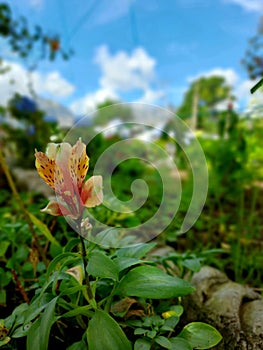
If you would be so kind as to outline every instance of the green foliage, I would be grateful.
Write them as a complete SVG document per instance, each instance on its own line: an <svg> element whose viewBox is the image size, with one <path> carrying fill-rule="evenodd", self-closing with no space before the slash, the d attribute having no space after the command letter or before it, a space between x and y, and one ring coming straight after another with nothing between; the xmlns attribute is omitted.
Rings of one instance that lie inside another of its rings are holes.
<svg viewBox="0 0 263 350"><path fill-rule="evenodd" d="M124 296L135 296L144 298L159 299L165 299L182 296L190 293L194 291L194 289L188 282L178 278L170 276L163 272L159 269L155 267L151 266L139 266L141 267L136 267L127 273L120 282L117 288L116 292Z"/></svg>
<svg viewBox="0 0 263 350"><path fill-rule="evenodd" d="M208 349L213 347L217 344L222 340L222 337L218 331L214 328L207 324L206 324L199 322L193 322L184 327L179 336L188 341L193 348L196 349Z"/></svg>
<svg viewBox="0 0 263 350"><path fill-rule="evenodd" d="M134 334L139 336L135 343L134 349L155 349L155 345L159 345L161 349L178 350L208 349L218 344L222 339L221 335L216 329L211 326L201 322L194 322L186 325L180 333L175 336L173 336L178 325L181 315L175 316L171 316L165 319L159 315L155 315L151 316L146 316L143 320L137 321L126 321L127 324L134 328ZM165 336L170 331L170 337ZM178 306L176 304L172 309Z"/></svg>
<svg viewBox="0 0 263 350"><path fill-rule="evenodd" d="M25 58L34 51L38 50L39 54L38 59L43 59L47 57L52 60L56 58L57 54L60 53L64 59L68 59L72 55L72 51L66 52L60 47L60 40L58 35L52 36L52 37L43 31L43 29L38 25L34 26L33 31L29 26L26 18L22 16L14 18L10 7L7 3L3 2L0 5L0 35L7 40L10 46L12 51L18 54L21 58Z"/></svg>
<svg viewBox="0 0 263 350"><path fill-rule="evenodd" d="M245 53L245 57L243 58L242 62L246 69L250 78L250 79L255 80L253 79L259 78L263 76L263 56L262 58L263 52L263 18L261 17L259 21L257 33L252 37L250 38L248 43L248 47Z"/></svg>
<svg viewBox="0 0 263 350"><path fill-rule="evenodd" d="M116 321L108 314L105 312L100 310L96 310L94 315L91 319L87 331L87 335L88 345L90 350L99 350L103 349L108 350L114 349L119 350L128 349L126 350L131 350L132 348L131 344L128 340L123 331ZM103 330L103 335L101 334Z"/></svg>
<svg viewBox="0 0 263 350"><path fill-rule="evenodd" d="M101 232L95 226L93 240L85 242L88 262L87 266L93 298L89 297L85 283L83 262L79 239L61 218L53 219L38 212L45 205L41 197L32 197L32 193L22 194L23 201L30 212L33 223L49 261L49 267L45 266L36 253L30 232L16 202L6 190L0 191L0 311L5 310L0 323L0 335L2 328L3 336L0 340L0 347L23 350L28 343L28 349L39 346L43 349L61 347L71 349L98 349L112 346L117 349L133 347L137 349L208 349L220 342L221 336L212 326L198 322L185 325L181 297L193 291L191 284L186 280L206 262L218 267L227 272L237 280L262 286L262 277L259 272L262 265L262 250L259 241L262 230L262 198L260 188L255 185L263 179L262 166L262 121L258 119L253 121L240 120L234 112L229 111L220 116L224 122L220 127L218 140L200 135L200 141L206 154L210 175L209 192L204 212L192 230L179 237L176 232L182 215L187 211L192 192L191 178L184 180L181 214L167 228L161 237L150 243L130 246L128 237L122 238L122 228L139 224L152 215L158 205L161 195L158 174L146 164L136 160L121 162L112 177L112 186L119 199L124 200L130 199L129 186L137 177L145 179L150 186L149 201L135 215L127 213L114 215L103 206L92 209L93 214L113 227ZM98 159L102 151L119 137L111 139L96 138L89 151L92 168L95 163L92 158ZM160 246L169 243L174 249L164 254L158 252ZM23 291L28 296L29 305L23 301ZM142 148L139 141L133 149ZM128 247L110 248L123 245ZM113 198L105 198L110 202Z"/></svg>
<svg viewBox="0 0 263 350"><path fill-rule="evenodd" d="M198 109L198 113L201 114L206 113L206 111L211 113L215 105L220 102L226 99L231 97L231 88L226 82L224 77L218 76L213 76L209 77L202 77L192 82L184 97L182 105L178 108L177 113L179 117L184 119L189 118L192 114L194 99L195 94L197 98Z"/></svg>
<svg viewBox="0 0 263 350"><path fill-rule="evenodd" d="M82 259L79 250L79 241L76 237L69 238L63 249L50 263L47 270L38 268L34 283L27 289L25 281L27 274L20 273L19 266L27 263L29 251L26 245L22 245L26 237L17 235L17 225L15 225L16 231L16 237L21 241L20 246L9 251L10 243L2 250L4 259L10 260L5 269L0 270L0 288L4 290L13 283L9 269L10 264L13 260L12 268L19 272L19 280L25 293L30 289L30 304L23 303L15 308L11 315L2 320L2 327L7 330L5 336L1 341L0 346L9 345L14 349L22 349L25 345L17 347L17 342L26 337L26 349L36 348L42 350L57 346L65 345L70 349L81 348L98 349L104 348L125 349L132 348L132 342L137 349L142 344L155 344L162 348L171 348L173 342L169 340L169 333L179 334L180 326L176 332L173 328L178 327L183 308L179 305L174 305L156 308L152 305L151 315L147 315L147 303L152 299L166 299L171 300L189 293L193 291L193 287L185 280L169 275L155 266L159 260L144 258L155 247L155 243L147 243L126 248L110 249L104 248L93 243L86 242L88 261L87 269L90 275L94 300L89 299L85 284L70 273L74 269L83 269ZM137 302L144 313L139 313L134 321L125 320L126 315L129 311L131 303L130 296L137 297ZM46 234L47 226L39 225L39 219L33 219L45 239L50 236ZM10 221L9 216L0 219ZM134 336L130 334L134 328ZM66 237L62 235L60 241ZM135 329L133 322L137 323ZM160 316L163 311L167 312Z"/></svg>
<svg viewBox="0 0 263 350"><path fill-rule="evenodd" d="M33 168L35 159L34 154L34 149L44 149L50 140L51 135L58 134L58 131L56 123L51 123L44 120L44 112L40 111L34 101L26 97L20 96L19 94L15 94L13 98L9 101L9 105L5 111L6 115L11 115L16 122L12 124L10 122L6 122L3 126L4 130L8 133L5 142L14 146L13 153L16 155L13 159L17 165L26 168Z"/></svg>

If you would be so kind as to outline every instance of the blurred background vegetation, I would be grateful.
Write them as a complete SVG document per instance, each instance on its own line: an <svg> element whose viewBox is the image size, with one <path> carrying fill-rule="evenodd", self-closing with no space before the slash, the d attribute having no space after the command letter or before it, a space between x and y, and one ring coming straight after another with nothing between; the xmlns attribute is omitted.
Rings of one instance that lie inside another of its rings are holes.
<svg viewBox="0 0 263 350"><path fill-rule="evenodd" d="M172 116L162 128L166 132L151 136L152 141L169 150L180 171L183 188L183 195L179 213L158 239L160 244L169 245L179 251L189 255L193 254L206 262L227 272L230 277L240 282L262 287L263 283L262 267L263 261L262 251L263 219L263 137L263 105L257 104L251 107L250 113L239 115L234 108L235 98L232 88L223 77L217 75L209 77L199 77L191 82L180 106L171 108L173 114L179 116L191 127L202 146L206 157L209 171L209 191L204 209L196 224L186 234L178 236L178 232L192 196L192 186L191 169L182 150L172 139L176 132L176 124ZM51 231L57 239L62 241L73 233L68 233L65 222L51 218L39 213L39 209L46 201L46 197L38 192L37 186L33 189L28 186L28 181L21 181L20 176L25 168L34 172L34 149L44 151L48 142L62 142L69 129L67 127L61 128L56 121L50 119L37 103L33 86L31 86L31 96L22 96L18 90L5 106L0 107L0 146L13 175L26 207L47 224ZM11 269L19 270L25 279L34 278L34 268L30 262L30 232L26 230L25 222L0 165L0 304L6 304L5 287L9 285L12 278ZM150 191L148 199L142 208L136 213L119 215L103 206L94 209L94 214L107 225L129 227L145 221L153 215L158 207L162 195L161 182L157 171L138 159L132 159L124 162L118 166L112 177L112 185L118 199L127 200L131 197L130 184L137 178L143 178L149 186ZM0 6L0 36L7 41L11 50L24 59L33 53L38 60L28 69L33 71L38 63L50 59L55 66L57 57L67 60L74 54L72 50L68 51L61 47L59 37L47 35L41 26L32 27L24 17L15 18L9 6L1 1ZM99 133L100 128L113 125L117 121L133 122L135 118L132 106L119 104L110 99L98 106L90 125L85 125L85 133L98 134L90 143L87 150L91 158L90 171L91 175L98 158L110 145L131 135L138 134L138 130L128 128L105 135ZM251 78L260 80L263 75L262 35L262 19L258 31L248 44L248 52L244 53L243 64ZM133 145L136 152L144 149L142 139ZM0 74L6 74L9 68L4 67L0 56ZM84 127L80 123L75 132L81 136ZM48 254L56 256L56 248L52 245ZM215 253L203 255L212 249ZM38 264L38 273L44 267ZM109 162L118 161L114 157Z"/></svg>

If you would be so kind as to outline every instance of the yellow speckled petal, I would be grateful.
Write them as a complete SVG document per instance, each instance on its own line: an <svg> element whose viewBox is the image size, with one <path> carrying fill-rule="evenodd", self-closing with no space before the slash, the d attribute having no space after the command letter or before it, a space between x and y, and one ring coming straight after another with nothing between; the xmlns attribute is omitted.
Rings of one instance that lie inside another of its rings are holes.
<svg viewBox="0 0 263 350"><path fill-rule="evenodd" d="M89 164L89 159L87 155L86 154L86 148L85 144L78 140L76 144L73 146L69 162L69 166L70 174L71 178L74 183L77 183L78 189L81 189L82 185L87 173Z"/></svg>
<svg viewBox="0 0 263 350"><path fill-rule="evenodd" d="M50 159L42 152L36 152L35 155L36 159L35 164L38 172L41 178L53 189L55 189L55 185L54 181L55 177L55 164L54 160Z"/></svg>

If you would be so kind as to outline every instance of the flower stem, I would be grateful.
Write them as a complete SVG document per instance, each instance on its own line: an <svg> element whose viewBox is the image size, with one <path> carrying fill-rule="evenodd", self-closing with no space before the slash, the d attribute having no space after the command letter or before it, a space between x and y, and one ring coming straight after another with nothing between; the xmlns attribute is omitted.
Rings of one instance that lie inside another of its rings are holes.
<svg viewBox="0 0 263 350"><path fill-rule="evenodd" d="M91 300L93 299L93 295L90 283L88 271L87 273L87 265L88 265L86 249L84 239L81 233L81 224L78 222L79 233L81 245L82 257L84 270L85 282L87 288L87 292L89 300Z"/></svg>

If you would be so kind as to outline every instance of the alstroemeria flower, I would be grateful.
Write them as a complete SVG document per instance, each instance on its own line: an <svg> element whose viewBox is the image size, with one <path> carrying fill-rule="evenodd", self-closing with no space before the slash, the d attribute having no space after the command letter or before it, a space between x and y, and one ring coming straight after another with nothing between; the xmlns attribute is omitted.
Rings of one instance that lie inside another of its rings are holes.
<svg viewBox="0 0 263 350"><path fill-rule="evenodd" d="M52 201L41 211L57 216L68 216L76 220L82 217L84 207L90 208L101 204L103 200L102 185L102 176L92 176L88 181L84 182L88 169L89 159L86 153L86 145L79 140L73 147L68 143L63 143L57 144L53 143L49 143L47 148L46 153L40 152L35 153L36 160L35 164L40 177L57 193L57 201Z"/></svg>

